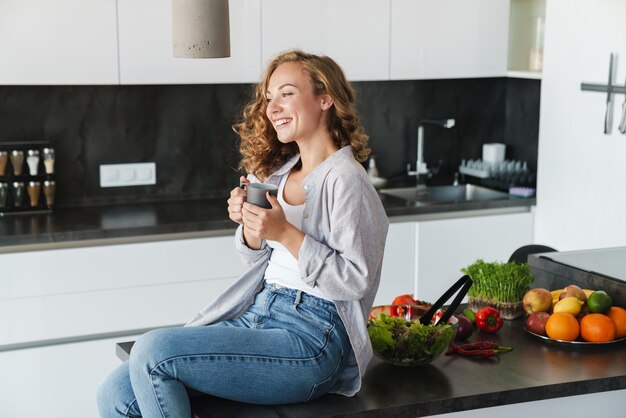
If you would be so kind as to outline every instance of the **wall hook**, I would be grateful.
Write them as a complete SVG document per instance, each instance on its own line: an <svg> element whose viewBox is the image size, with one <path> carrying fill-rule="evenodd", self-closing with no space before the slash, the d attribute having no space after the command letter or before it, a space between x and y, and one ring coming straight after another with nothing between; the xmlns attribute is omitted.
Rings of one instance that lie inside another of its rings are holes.
<svg viewBox="0 0 626 418"><path fill-rule="evenodd" d="M614 53L610 53L609 74L607 85L586 83L584 82L581 83L581 90L585 91L602 92L607 93L604 126L604 133L609 134L611 130L613 109L612 102L612 98L613 94L626 94L626 84L621 86L613 84L613 74L615 65L616 57ZM626 97L622 107L622 116L621 116L619 129L621 133L626 133Z"/></svg>

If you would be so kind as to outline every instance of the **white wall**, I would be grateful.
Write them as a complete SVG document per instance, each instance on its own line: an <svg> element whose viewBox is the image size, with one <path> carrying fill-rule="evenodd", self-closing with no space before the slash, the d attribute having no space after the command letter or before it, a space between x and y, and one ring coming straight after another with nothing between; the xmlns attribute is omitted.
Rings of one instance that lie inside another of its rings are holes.
<svg viewBox="0 0 626 418"><path fill-rule="evenodd" d="M626 136L617 131L624 94L614 95L613 134L603 135L606 93L580 91L581 82L607 84L610 51L618 54L614 83L624 85L626 73L626 2L622 0L548 0L546 12L546 32L541 102L538 167L538 193L535 223L535 242L552 246L560 250L572 250L626 245Z"/></svg>

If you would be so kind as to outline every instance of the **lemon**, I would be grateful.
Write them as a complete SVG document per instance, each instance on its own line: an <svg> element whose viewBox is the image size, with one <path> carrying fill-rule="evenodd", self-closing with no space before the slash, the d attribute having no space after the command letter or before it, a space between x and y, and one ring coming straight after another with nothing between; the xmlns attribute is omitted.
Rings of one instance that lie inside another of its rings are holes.
<svg viewBox="0 0 626 418"><path fill-rule="evenodd" d="M579 298L573 297L567 297L557 302L554 306L553 312L562 312L569 313L575 316L579 314L582 308L583 302L578 299Z"/></svg>
<svg viewBox="0 0 626 418"><path fill-rule="evenodd" d="M563 289L558 289L550 291L553 300L557 300L558 302L561 292L562 294Z"/></svg>
<svg viewBox="0 0 626 418"><path fill-rule="evenodd" d="M588 299L589 297L595 290L587 289L583 289L583 291L585 294Z"/></svg>

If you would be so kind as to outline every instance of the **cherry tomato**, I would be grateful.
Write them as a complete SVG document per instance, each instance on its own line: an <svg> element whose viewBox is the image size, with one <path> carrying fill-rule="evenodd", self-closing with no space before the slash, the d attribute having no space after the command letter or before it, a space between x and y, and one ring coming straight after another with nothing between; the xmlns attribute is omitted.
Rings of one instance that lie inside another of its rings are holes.
<svg viewBox="0 0 626 418"><path fill-rule="evenodd" d="M399 296L398 296L393 300L392 305L411 305L417 303L411 294L404 294Z"/></svg>
<svg viewBox="0 0 626 418"><path fill-rule="evenodd" d="M445 312L441 309L438 309L434 314L431 320L431 324L436 325L439 321Z"/></svg>

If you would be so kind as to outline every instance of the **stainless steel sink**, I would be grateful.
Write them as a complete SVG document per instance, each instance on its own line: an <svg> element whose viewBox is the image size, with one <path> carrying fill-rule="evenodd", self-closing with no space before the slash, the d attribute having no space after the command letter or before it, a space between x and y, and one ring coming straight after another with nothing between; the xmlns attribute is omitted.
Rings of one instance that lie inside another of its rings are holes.
<svg viewBox="0 0 626 418"><path fill-rule="evenodd" d="M425 186L384 189L380 190L381 193L403 199L407 201L422 205L460 202L498 200L509 198L507 193L474 185L468 184L466 185Z"/></svg>

